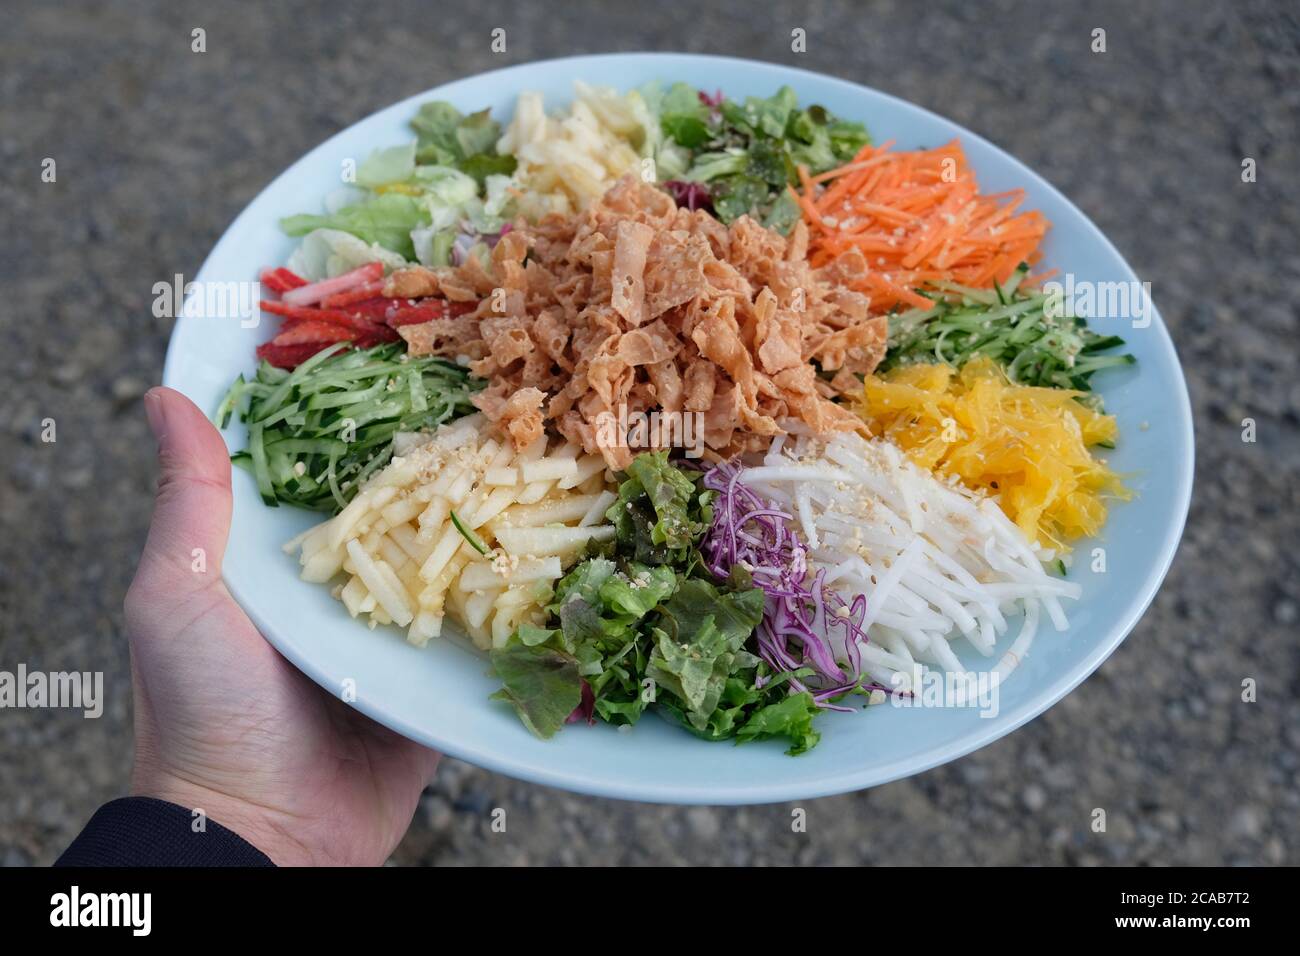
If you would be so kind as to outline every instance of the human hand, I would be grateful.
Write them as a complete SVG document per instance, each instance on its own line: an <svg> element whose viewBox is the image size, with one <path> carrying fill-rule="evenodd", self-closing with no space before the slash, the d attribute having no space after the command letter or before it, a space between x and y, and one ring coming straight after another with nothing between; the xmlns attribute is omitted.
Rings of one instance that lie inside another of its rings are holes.
<svg viewBox="0 0 1300 956"><path fill-rule="evenodd" d="M125 602L133 674L136 752L131 792L203 810L207 817L235 831L280 865L331 864L379 865L389 856L409 825L421 792L432 776L440 755L380 726L312 683L269 645L227 591L220 574L232 510L229 457L219 433L194 404L173 389L155 388L144 397L145 410L159 446L160 482L147 543ZM196 572L195 549L202 549L206 570Z"/></svg>

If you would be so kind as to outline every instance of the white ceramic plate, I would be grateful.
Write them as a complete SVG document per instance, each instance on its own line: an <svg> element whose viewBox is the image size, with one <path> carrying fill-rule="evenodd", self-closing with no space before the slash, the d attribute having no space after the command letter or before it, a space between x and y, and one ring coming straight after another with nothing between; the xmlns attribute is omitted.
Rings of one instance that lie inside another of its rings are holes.
<svg viewBox="0 0 1300 956"><path fill-rule="evenodd" d="M548 742L531 737L507 706L487 700L495 686L482 659L449 642L413 649L397 629L370 631L347 615L324 587L299 582L296 561L279 547L319 516L262 506L250 476L236 469L234 521L224 569L229 588L269 640L291 661L333 694L354 680L360 711L415 740L493 771L590 794L660 802L735 804L806 798L868 787L922 771L970 752L1012 731L1056 702L1099 666L1130 631L1152 599L1173 558L1188 506L1192 481L1193 441L1188 397L1173 345L1158 315L1147 328L1118 328L1138 360L1137 368L1102 372L1095 381L1121 425L1121 445L1109 457L1137 494L1135 501L1114 507L1101 542L1080 542L1075 553L1086 558L1099 543L1106 548L1107 573L1091 573L1088 560L1078 560L1070 576L1085 588L1081 601L1067 607L1072 627L1062 634L1043 627L1026 660L1001 690L998 713L984 718L974 709L908 709L885 706L819 718L823 742L806 756L786 757L779 742L735 746L703 742L651 715L630 731L572 726ZM900 148L934 146L959 136L986 192L1025 187L1029 208L1041 208L1052 222L1043 264L1073 273L1076 281L1136 281L1133 272L1102 233L1057 190L1016 160L976 135L930 112L860 85L783 66L716 57L668 54L624 54L572 58L517 66L458 81L405 100L364 119L312 150L269 185L228 228L195 278L205 282L252 281L263 266L282 264L294 245L276 226L280 216L319 210L325 194L337 185L342 161L409 138L408 121L423 101L445 98L466 112L491 106L494 116L507 120L520 90L540 90L551 106L569 101L574 78L626 88L657 79L725 91L729 96L770 95L783 83L794 87L801 104L820 103L841 116L865 122L876 141L895 139ZM211 411L235 375L254 369L253 347L273 334L270 322L249 330L232 320L185 318L176 323L163 380ZM233 450L243 446L243 431L236 422L226 434ZM970 651L963 659L973 667L980 658Z"/></svg>

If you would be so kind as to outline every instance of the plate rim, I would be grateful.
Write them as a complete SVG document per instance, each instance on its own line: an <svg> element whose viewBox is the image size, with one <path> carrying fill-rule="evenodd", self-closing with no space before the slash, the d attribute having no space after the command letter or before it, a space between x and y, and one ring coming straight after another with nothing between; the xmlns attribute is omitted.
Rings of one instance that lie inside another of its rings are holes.
<svg viewBox="0 0 1300 956"><path fill-rule="evenodd" d="M1175 520L1166 527L1158 561L1153 563L1119 618L1119 623L1082 661L997 722L954 743L879 765L828 774L808 783L770 780L742 785L637 782L629 785L607 776L592 776L569 769L554 771L545 765L456 742L415 727L367 694L348 703L375 721L412 740L479 767L520 780L592 796L653 803L726 806L760 804L821 797L867 789L917 774L970 754L1015 731L1048 710L1092 675L1131 633L1151 605L1175 559L1189 513L1195 473L1195 435L1190 398L1180 357L1158 307L1152 302L1153 324L1162 345L1170 351L1177 394L1173 399L1187 453L1174 479ZM1091 237L1120 262L1133 282L1139 276L1107 235L1063 191L1012 153L952 119L903 98L856 81L779 62L722 55L665 51L623 51L548 58L518 63L455 78L370 111L305 151L252 197L222 232L194 276L198 281L255 205L319 152L358 125L387 110L434 96L452 84L505 76L545 66L593 64L631 58L758 66L838 86L851 95L866 92L959 129L961 137L995 150L1018 175L1023 174L1062 203L1085 225ZM277 635L257 609L241 600L240 589L222 569L225 586L267 641L302 673L330 694L338 682ZM163 366L163 384L185 392L175 381L180 339L178 321L171 332Z"/></svg>

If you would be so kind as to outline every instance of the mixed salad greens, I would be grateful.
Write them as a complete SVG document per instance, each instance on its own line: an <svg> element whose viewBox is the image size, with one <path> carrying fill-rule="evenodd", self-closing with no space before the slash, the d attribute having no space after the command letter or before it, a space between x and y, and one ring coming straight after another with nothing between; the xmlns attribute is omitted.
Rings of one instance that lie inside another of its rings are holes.
<svg viewBox="0 0 1300 956"><path fill-rule="evenodd" d="M497 154L496 143L501 134L500 124L484 110L466 116L443 100L423 104L410 124L418 138L402 145L376 151L356 168L354 181L328 197L325 215L291 215L280 222L287 235L302 237L321 229L347 234L411 262L434 266L450 265L486 238L497 235L506 223L507 187L517 162L513 156Z"/></svg>
<svg viewBox="0 0 1300 956"><path fill-rule="evenodd" d="M767 227L786 235L800 217L799 206L787 187L797 184L800 164L814 175L849 161L870 139L864 124L840 119L817 104L800 110L795 92L785 85L769 98L747 97L742 102L698 91L684 83L675 83L660 97L651 92L648 97L666 139L659 151L660 176L677 198L697 208L709 208L724 224L748 213Z"/></svg>
<svg viewBox="0 0 1300 956"><path fill-rule="evenodd" d="M776 737L788 738L790 754L806 752L820 739L812 720L820 711L810 692L790 693L789 682L812 672L805 669L776 673L747 647L764 614L765 594L738 565L725 580L711 574L698 548L713 522L713 492L703 485L703 472L688 472L670 463L666 452L644 453L633 460L606 515L616 528L615 542L582 560L561 580L547 609L548 627L521 626L505 647L491 651L492 667L504 686L494 697L511 703L526 726L542 737L550 737L568 721L601 719L612 724L635 724L650 706L704 739L745 741Z"/></svg>

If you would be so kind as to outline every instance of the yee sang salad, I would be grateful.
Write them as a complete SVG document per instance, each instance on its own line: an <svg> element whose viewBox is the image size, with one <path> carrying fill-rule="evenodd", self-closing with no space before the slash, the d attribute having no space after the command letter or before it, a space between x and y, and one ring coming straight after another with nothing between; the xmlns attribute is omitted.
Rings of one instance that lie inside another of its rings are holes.
<svg viewBox="0 0 1300 956"><path fill-rule="evenodd" d="M486 655L501 686L495 697L541 738L575 722L633 725L650 709L706 740L782 738L793 755L817 745L820 714L915 693L927 672L963 672L962 641L1002 680L1015 670L1041 629L1063 630L1080 588L1067 574L1071 542L1102 529L1109 502L1129 495L1102 455L1118 441L1117 425L1091 390L1096 372L1132 362L1115 339L1049 307L1038 248L1050 224L1017 193L983 194L958 142L915 151L874 144L863 124L799 102L789 87L764 100L659 83L626 93L577 83L572 105L548 112L538 94L522 93L509 123L434 101L418 109L409 142L379 149L319 209L281 222L301 242L286 263L265 269L263 310L283 319L251 378L236 380L217 415L225 428L236 413L248 428L248 448L233 457L251 472L265 503L318 510L328 517L287 545L306 580L330 588L352 617L404 629L411 643L464 636Z"/></svg>

